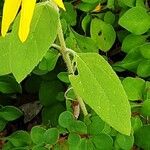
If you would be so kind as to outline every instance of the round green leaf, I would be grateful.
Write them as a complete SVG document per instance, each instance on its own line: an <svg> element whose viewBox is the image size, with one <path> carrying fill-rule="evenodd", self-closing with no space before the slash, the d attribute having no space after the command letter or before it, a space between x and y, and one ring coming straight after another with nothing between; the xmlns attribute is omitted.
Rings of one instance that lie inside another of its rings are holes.
<svg viewBox="0 0 150 150"><path fill-rule="evenodd" d="M72 123L72 121L73 123L75 119L72 113L68 111L66 111L60 114L58 122L59 122L59 125L65 128L68 128Z"/></svg>
<svg viewBox="0 0 150 150"><path fill-rule="evenodd" d="M75 132L81 134L87 134L87 127L85 123L81 121L77 120L79 121L72 121L70 125L67 129L71 132Z"/></svg>
<svg viewBox="0 0 150 150"><path fill-rule="evenodd" d="M94 116L92 117L91 118L91 122L88 126L88 133L94 135L100 134L104 128L105 126L105 122L101 120L102 119L98 116Z"/></svg>
<svg viewBox="0 0 150 150"><path fill-rule="evenodd" d="M128 99L133 101L136 100L141 100L142 98L142 94L144 90L145 86L145 81L139 78L136 78L129 77L125 78L122 82L122 83L128 97Z"/></svg>
<svg viewBox="0 0 150 150"><path fill-rule="evenodd" d="M105 134L99 134L101 135L93 136L91 139L95 146L98 150L111 150L113 147L113 141L111 137L109 135Z"/></svg>
<svg viewBox="0 0 150 150"><path fill-rule="evenodd" d="M59 138L59 132L57 128L52 128L48 129L44 134L44 137L43 137L46 144L48 144L52 145L56 144L56 143Z"/></svg>
<svg viewBox="0 0 150 150"><path fill-rule="evenodd" d="M79 135L75 133L70 133L68 137L68 140L69 146L76 147L78 147L80 145L81 139Z"/></svg>
<svg viewBox="0 0 150 150"><path fill-rule="evenodd" d="M116 141L114 142L117 142L121 149L126 150L130 150L133 146L134 141L134 137L132 136L128 136L120 134L118 134L116 138Z"/></svg>
<svg viewBox="0 0 150 150"><path fill-rule="evenodd" d="M119 21L119 24L124 28L133 33L137 35L143 34L143 33L147 32L150 27L150 18L149 14L148 14L146 9L142 7L134 7L130 9L124 13L121 17Z"/></svg>
<svg viewBox="0 0 150 150"><path fill-rule="evenodd" d="M142 105L141 111L142 115L146 116L150 116L150 100L148 99L149 100L145 100Z"/></svg>
<svg viewBox="0 0 150 150"><path fill-rule="evenodd" d="M142 77L146 78L144 77L149 77L150 75L150 60L144 60L140 62L138 66L137 71L138 76Z"/></svg>
<svg viewBox="0 0 150 150"><path fill-rule="evenodd" d="M38 126L36 126L31 129L31 133L29 134L31 134L31 138L33 142L33 143L38 144L44 142L43 137L43 136L46 131L46 129L42 127Z"/></svg>
<svg viewBox="0 0 150 150"><path fill-rule="evenodd" d="M106 12L104 16L104 20L105 22L113 25L115 21L115 16L111 11L107 11L109 12Z"/></svg>
<svg viewBox="0 0 150 150"><path fill-rule="evenodd" d="M145 43L147 44L142 44L144 45L140 46L140 51L143 57L147 59L150 59L150 43Z"/></svg>
<svg viewBox="0 0 150 150"><path fill-rule="evenodd" d="M132 127L135 132L140 128L144 125L143 124L140 118L138 117L140 116L135 116L137 117L132 117L131 119L131 123Z"/></svg>
<svg viewBox="0 0 150 150"><path fill-rule="evenodd" d="M106 51L110 50L110 49L114 43L116 38L116 34L112 26L109 24L99 19L93 19L91 23L91 30L90 28L91 37L97 44L99 48L100 50L101 48L101 50L106 52Z"/></svg>
<svg viewBox="0 0 150 150"><path fill-rule="evenodd" d="M135 144L141 148L143 148L145 150L149 150L150 146L150 141L149 143L150 139L150 125L147 125L140 128L140 129L135 132Z"/></svg>
<svg viewBox="0 0 150 150"><path fill-rule="evenodd" d="M86 139L84 137L81 141L80 145L78 150L95 150L95 146L94 145L90 139Z"/></svg>
<svg viewBox="0 0 150 150"><path fill-rule="evenodd" d="M7 136L8 141L9 141L16 147L24 147L30 145L32 141L31 140L29 133L28 133L25 131L19 131L15 132L8 137Z"/></svg>

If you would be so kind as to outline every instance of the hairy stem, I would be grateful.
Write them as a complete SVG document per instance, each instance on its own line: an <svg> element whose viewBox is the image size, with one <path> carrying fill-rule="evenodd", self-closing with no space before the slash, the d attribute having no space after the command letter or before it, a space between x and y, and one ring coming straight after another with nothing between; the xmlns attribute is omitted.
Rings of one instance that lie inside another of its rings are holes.
<svg viewBox="0 0 150 150"><path fill-rule="evenodd" d="M69 73L70 74L74 75L74 71L70 57L66 46L63 33L61 23L59 19L58 35L58 36L60 43L61 47L54 45L52 46L56 46L54 47L60 50L58 51L60 51L65 62ZM85 105L81 97L79 96L75 93L76 95L76 97L78 101L85 117L86 115L87 117L88 113L86 109Z"/></svg>
<svg viewBox="0 0 150 150"><path fill-rule="evenodd" d="M70 58L69 53L68 55L67 50L65 42L63 33L61 23L59 19L59 23L58 27L59 25L58 30L58 36L60 43L61 46L60 51L67 66L67 67L69 74L74 74L74 72Z"/></svg>

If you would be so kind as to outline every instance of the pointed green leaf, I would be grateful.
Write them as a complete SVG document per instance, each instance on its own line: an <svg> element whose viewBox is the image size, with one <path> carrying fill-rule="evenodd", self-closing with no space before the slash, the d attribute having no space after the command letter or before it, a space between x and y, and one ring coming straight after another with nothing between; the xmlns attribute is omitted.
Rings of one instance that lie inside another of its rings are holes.
<svg viewBox="0 0 150 150"><path fill-rule="evenodd" d="M11 73L9 64L10 62L9 57L9 53L8 55L9 51L9 45L10 47L9 43L9 39L10 37L8 34L5 38L1 37L0 38L0 69L1 67L0 72L0 76L3 75Z"/></svg>
<svg viewBox="0 0 150 150"><path fill-rule="evenodd" d="M77 77L76 75L70 75L70 80L73 87L76 93L82 97L82 98L102 119L118 131L124 134L129 135L131 130L130 115L130 106L126 95L122 85L119 79L108 63L102 57L97 54L87 53L85 54L81 53L76 56L75 60L77 64L78 73Z"/></svg>

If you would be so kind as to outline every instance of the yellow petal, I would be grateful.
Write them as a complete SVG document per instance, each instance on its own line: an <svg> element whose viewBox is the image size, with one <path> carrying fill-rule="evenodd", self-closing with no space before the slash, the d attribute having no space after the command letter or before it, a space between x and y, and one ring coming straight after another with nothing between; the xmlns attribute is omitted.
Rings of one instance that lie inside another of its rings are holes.
<svg viewBox="0 0 150 150"><path fill-rule="evenodd" d="M20 18L19 33L19 37L22 42L24 42L27 38L30 30L30 26L32 19L33 14L35 5L36 4L36 0L22 0L21 16Z"/></svg>
<svg viewBox="0 0 150 150"><path fill-rule="evenodd" d="M2 24L2 28L1 30L2 36L5 36L8 30L10 25L13 21L15 18L21 4L21 0L5 0L3 8Z"/></svg>
<svg viewBox="0 0 150 150"><path fill-rule="evenodd" d="M62 0L54 0L54 1L58 6L64 10L67 10L65 8Z"/></svg>
<svg viewBox="0 0 150 150"><path fill-rule="evenodd" d="M102 9L102 5L98 4L94 10L91 12L100 12Z"/></svg>

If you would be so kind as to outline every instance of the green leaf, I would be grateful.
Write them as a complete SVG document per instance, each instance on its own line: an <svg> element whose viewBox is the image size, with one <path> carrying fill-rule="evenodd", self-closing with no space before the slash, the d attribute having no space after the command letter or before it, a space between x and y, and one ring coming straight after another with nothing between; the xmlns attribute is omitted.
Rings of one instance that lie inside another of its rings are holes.
<svg viewBox="0 0 150 150"><path fill-rule="evenodd" d="M133 146L134 142L134 138L131 134L131 136L121 135L123 134L118 134L116 137L116 141L115 142L119 145L121 149L126 150L130 150Z"/></svg>
<svg viewBox="0 0 150 150"><path fill-rule="evenodd" d="M64 3L65 5L66 11L62 11L61 14L61 18L65 19L68 25L72 26L76 25L76 19L77 15L76 11L71 3L66 2Z"/></svg>
<svg viewBox="0 0 150 150"><path fill-rule="evenodd" d="M34 68L41 60L48 50L51 45L54 41L56 37L57 33L58 17L58 12L52 6L45 2L46 3L39 3L35 9L31 25L30 33L28 38L23 44L20 40L18 36L19 16L16 20L9 38L9 47L7 50L8 55L4 54L2 50L0 54L1 55L5 55L5 56L4 60L8 60L6 64L4 61L2 68L3 68L9 64L10 68L9 67L9 72L12 72L18 82L21 82Z"/></svg>
<svg viewBox="0 0 150 150"><path fill-rule="evenodd" d="M70 123L72 124L68 125L70 126L66 128L71 132L74 132L80 134L87 134L87 127L85 123L79 120L76 121L76 120Z"/></svg>
<svg viewBox="0 0 150 150"><path fill-rule="evenodd" d="M137 70L137 68L139 64L143 59L141 56L140 51L140 45L139 47L133 48L126 56L122 61L115 64L113 65L116 67L120 67L124 69L126 69L130 71L136 72Z"/></svg>
<svg viewBox="0 0 150 150"><path fill-rule="evenodd" d="M147 101L146 99L142 105L141 111L142 115L146 116L150 116L150 100L148 99Z"/></svg>
<svg viewBox="0 0 150 150"><path fill-rule="evenodd" d="M0 92L7 94L16 93L21 93L22 91L20 84L18 84L14 78L15 77L10 76L12 75L9 75L5 76L1 76L0 79Z"/></svg>
<svg viewBox="0 0 150 150"><path fill-rule="evenodd" d="M82 11L88 12L94 10L97 5L98 5L98 0L97 2L89 1L91 2L86 3L88 2L83 2L79 3L78 8L79 9ZM91 4L92 2L92 6Z"/></svg>
<svg viewBox="0 0 150 150"><path fill-rule="evenodd" d="M147 125L142 127L138 130L137 131L136 133L135 131L135 144L141 148L143 148L145 150L149 150L150 148L150 141L149 143L150 139L150 125Z"/></svg>
<svg viewBox="0 0 150 150"><path fill-rule="evenodd" d="M57 103L51 106L44 107L42 111L42 120L43 124L47 125L48 124L52 126L53 128L53 126L57 126L58 124L58 119L60 114L65 110L64 106L60 103Z"/></svg>
<svg viewBox="0 0 150 150"><path fill-rule="evenodd" d="M0 132L3 131L7 123L7 121L2 118L0 118Z"/></svg>
<svg viewBox="0 0 150 150"><path fill-rule="evenodd" d="M139 78L136 78L129 77L125 78L122 82L123 86L125 90L129 100L135 101L137 100L141 100L143 99L142 95L145 87L145 81L143 79Z"/></svg>
<svg viewBox="0 0 150 150"><path fill-rule="evenodd" d="M31 144L31 139L29 133L28 133L25 131L16 131L18 132L14 132L14 133L7 137L8 141L9 141L16 147L23 147L27 146Z"/></svg>
<svg viewBox="0 0 150 150"><path fill-rule="evenodd" d="M44 134L44 137L43 137L46 144L48 144L52 145L56 144L57 140L58 142L59 137L59 133L57 128L52 128L48 129Z"/></svg>
<svg viewBox="0 0 150 150"><path fill-rule="evenodd" d="M138 76L142 77L146 78L144 77L149 77L150 75L150 67L149 63L150 65L150 60L144 60L140 62L137 68L137 72Z"/></svg>
<svg viewBox="0 0 150 150"><path fill-rule="evenodd" d="M10 42L9 44L10 40L10 34L5 37L6 38L0 37L0 69L1 67L0 72L0 76L11 73L10 67L9 64L10 64L9 53L8 49L10 48Z"/></svg>
<svg viewBox="0 0 150 150"><path fill-rule="evenodd" d="M109 11L105 13L104 17L104 21L109 24L112 24L113 25L115 21L115 15L110 11Z"/></svg>
<svg viewBox="0 0 150 150"><path fill-rule="evenodd" d="M27 147L19 147L15 148L12 148L12 150L29 150L29 148Z"/></svg>
<svg viewBox="0 0 150 150"><path fill-rule="evenodd" d="M60 55L55 49L51 48L46 54L42 60L39 64L39 66L38 66L40 70L46 71L45 70L48 72L48 71L52 71L55 67L58 59Z"/></svg>
<svg viewBox="0 0 150 150"><path fill-rule="evenodd" d="M143 33L147 32L150 27L150 18L149 14L148 14L146 9L142 7L134 7L130 9L123 14L119 21L119 24L124 28L133 33L137 35L143 34Z"/></svg>
<svg viewBox="0 0 150 150"><path fill-rule="evenodd" d="M145 1L143 0L136 0L136 6L139 6L145 8Z"/></svg>
<svg viewBox="0 0 150 150"><path fill-rule="evenodd" d="M90 28L91 37L97 44L99 48L100 49L105 52L109 50L110 50L110 49L114 43L116 38L116 34L112 26L112 25L109 24L99 19L93 19L91 23L91 30Z"/></svg>
<svg viewBox="0 0 150 150"><path fill-rule="evenodd" d="M91 16L87 14L83 19L82 22L82 27L85 33L86 33L86 31L89 25L91 20Z"/></svg>
<svg viewBox="0 0 150 150"><path fill-rule="evenodd" d="M74 147L78 147L80 145L81 141L81 139L79 135L75 133L70 133L68 137L68 140L69 146Z"/></svg>
<svg viewBox="0 0 150 150"><path fill-rule="evenodd" d="M88 133L92 135L96 135L101 134L101 133L105 126L105 122L101 120L102 119L98 116L92 116L91 118L91 122L88 126Z"/></svg>
<svg viewBox="0 0 150 150"><path fill-rule="evenodd" d="M60 72L57 76L61 81L66 83L70 83L68 76L68 72Z"/></svg>
<svg viewBox="0 0 150 150"><path fill-rule="evenodd" d="M44 142L43 138L44 134L46 131L46 129L42 127L38 126L34 126L31 130L31 134L30 132L31 136L31 138L33 142L33 143L38 144Z"/></svg>
<svg viewBox="0 0 150 150"><path fill-rule="evenodd" d="M149 51L150 47L150 43L146 43L141 46L140 47L140 51L143 57L147 59L150 59L150 49Z"/></svg>
<svg viewBox="0 0 150 150"><path fill-rule="evenodd" d="M15 107L11 106L4 106L6 107L2 107L0 110L0 117L1 117L6 120L8 121L12 121L17 119L21 116L23 115L22 111Z"/></svg>
<svg viewBox="0 0 150 150"><path fill-rule="evenodd" d="M70 80L73 87L76 93L81 96L84 101L106 122L118 131L124 134L125 134L129 135L131 130L130 115L130 106L127 97L119 79L108 63L104 60L104 58L97 54L88 53L86 54L79 54L76 56L74 61L77 63L78 75L70 75Z"/></svg>
<svg viewBox="0 0 150 150"><path fill-rule="evenodd" d="M145 43L146 39L146 36L138 35L130 34L124 38L121 49L125 52L127 53L131 51L132 49L137 47Z"/></svg>
<svg viewBox="0 0 150 150"><path fill-rule="evenodd" d="M112 9L114 9L115 1L116 0L108 0L107 3L107 8Z"/></svg>
<svg viewBox="0 0 150 150"><path fill-rule="evenodd" d="M95 146L98 150L111 150L113 147L113 140L109 135L105 134L102 133L102 134L95 136L94 135L91 139Z"/></svg>
<svg viewBox="0 0 150 150"><path fill-rule="evenodd" d="M148 81L146 81L145 88L144 92L143 93L144 100L150 99L150 82Z"/></svg>
<svg viewBox="0 0 150 150"><path fill-rule="evenodd" d="M95 150L95 147L91 140L84 138L82 138L79 148L79 150Z"/></svg>
<svg viewBox="0 0 150 150"><path fill-rule="evenodd" d="M132 7L134 6L136 0L121 0L121 2L127 6Z"/></svg>
<svg viewBox="0 0 150 150"><path fill-rule="evenodd" d="M65 128L67 128L71 125L69 124L73 124L72 123L75 119L72 113L68 111L66 111L60 114L58 122L59 122L59 125Z"/></svg>
<svg viewBox="0 0 150 150"><path fill-rule="evenodd" d="M62 91L63 91L63 86L61 82L57 80L52 80L54 81L43 81L41 84L41 86L39 90L39 99L42 105L47 106L48 106L57 102L56 98L58 93Z"/></svg>
<svg viewBox="0 0 150 150"><path fill-rule="evenodd" d="M98 53L98 47L95 42L94 40L89 37L84 36L80 35L74 31L73 32L74 35L78 46L81 51L82 52L86 53L89 52L93 52Z"/></svg>
<svg viewBox="0 0 150 150"><path fill-rule="evenodd" d="M43 146L37 145L36 145L31 149L34 150L49 150Z"/></svg>
<svg viewBox="0 0 150 150"><path fill-rule="evenodd" d="M13 145L12 143L8 141L9 142L6 142L3 146L3 150L9 150L15 147Z"/></svg>
<svg viewBox="0 0 150 150"><path fill-rule="evenodd" d="M139 116L134 116L136 117L132 117L131 120L131 124L134 131L135 132L140 128L143 126L142 120L141 120Z"/></svg>

